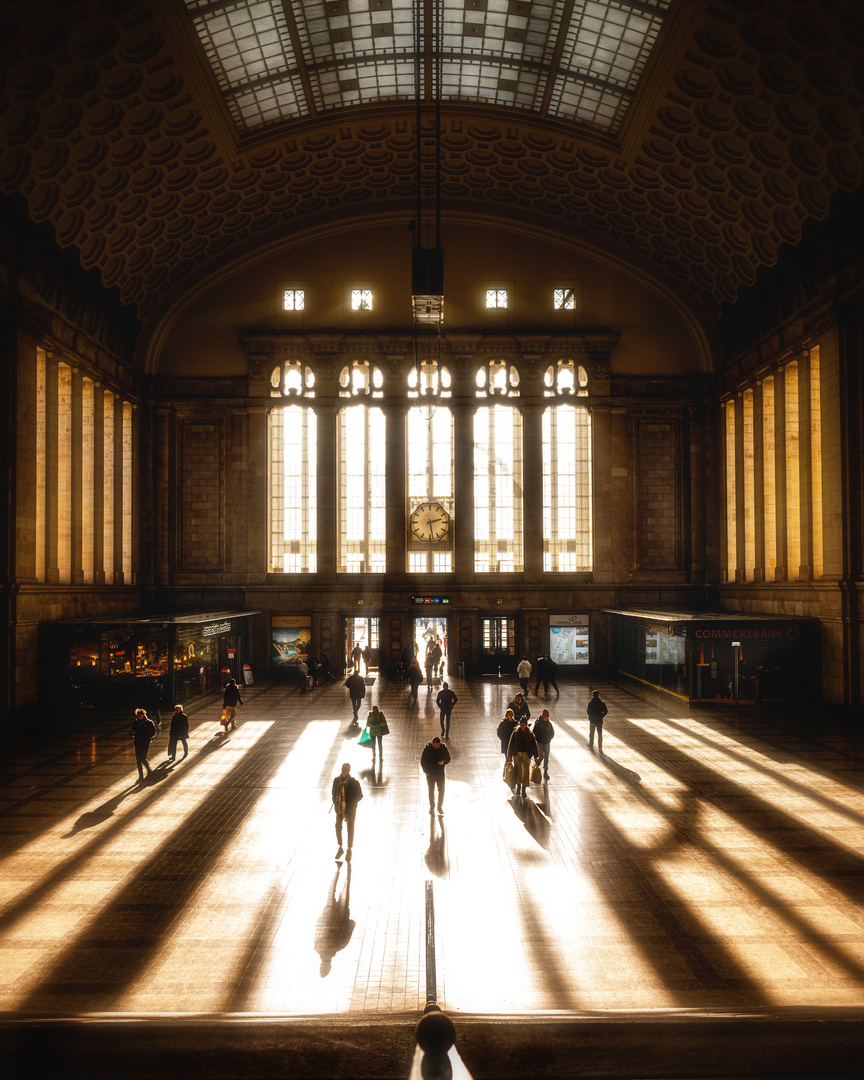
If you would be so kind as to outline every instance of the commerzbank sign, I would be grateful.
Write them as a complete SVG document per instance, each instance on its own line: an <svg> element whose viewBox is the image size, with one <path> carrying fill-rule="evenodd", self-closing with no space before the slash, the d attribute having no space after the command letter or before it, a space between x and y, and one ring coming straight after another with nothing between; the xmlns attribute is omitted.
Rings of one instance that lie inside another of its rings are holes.
<svg viewBox="0 0 864 1080"><path fill-rule="evenodd" d="M704 627L695 630L693 636L698 639L732 639L736 640L747 639L775 640L780 639L797 640L801 633L800 627L793 625L784 627L768 628L752 627L738 628Z"/></svg>

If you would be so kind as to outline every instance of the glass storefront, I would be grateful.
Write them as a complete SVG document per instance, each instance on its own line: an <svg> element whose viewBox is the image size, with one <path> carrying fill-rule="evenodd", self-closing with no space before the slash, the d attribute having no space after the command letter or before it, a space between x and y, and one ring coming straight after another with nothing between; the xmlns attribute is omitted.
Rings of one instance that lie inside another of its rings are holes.
<svg viewBox="0 0 864 1080"><path fill-rule="evenodd" d="M170 711L174 703L184 704L222 687L231 675L241 684L251 678L249 643L249 621L258 612L229 612L144 619L94 620L44 623L40 628L40 698L54 707L137 705L153 701L157 682L161 691L161 707ZM68 668L68 676L57 677Z"/></svg>

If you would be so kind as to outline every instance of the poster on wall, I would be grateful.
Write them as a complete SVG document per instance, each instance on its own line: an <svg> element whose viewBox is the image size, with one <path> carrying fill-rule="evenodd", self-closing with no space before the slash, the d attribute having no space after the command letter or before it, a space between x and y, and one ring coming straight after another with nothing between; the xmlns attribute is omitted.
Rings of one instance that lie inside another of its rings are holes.
<svg viewBox="0 0 864 1080"><path fill-rule="evenodd" d="M684 664L686 655L686 639L682 636L677 636L671 633L671 629L651 626L645 632L645 665L653 665Z"/></svg>
<svg viewBox="0 0 864 1080"><path fill-rule="evenodd" d="M310 654L311 632L311 616L273 616L271 622L271 664L273 668L282 669L294 666L302 659L307 662Z"/></svg>
<svg viewBox="0 0 864 1080"><path fill-rule="evenodd" d="M589 616L585 614L573 614L569 615L549 615L549 655L552 661L560 665L589 665Z"/></svg>

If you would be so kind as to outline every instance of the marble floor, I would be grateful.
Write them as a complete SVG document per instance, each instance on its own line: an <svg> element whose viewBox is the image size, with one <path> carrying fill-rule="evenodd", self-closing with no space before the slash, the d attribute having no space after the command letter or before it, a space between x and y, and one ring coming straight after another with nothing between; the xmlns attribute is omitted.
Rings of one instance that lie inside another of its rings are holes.
<svg viewBox="0 0 864 1080"><path fill-rule="evenodd" d="M548 784L532 787L527 802L514 800L501 778L503 760L494 731L516 686L504 680L450 681L459 698L453 714L444 814L430 816L418 757L438 727L435 690L422 687L415 707L404 685L369 676L366 704L379 703L389 722L382 767L372 771L370 750L359 746L342 682L301 695L295 685L265 683L246 688L236 732L220 733L218 699L194 704L188 758L166 762L167 722L152 746L150 781L139 786L129 731L131 714L83 715L44 736L8 740L0 775L0 1011L8 1015L237 1014L316 1016L419 1012L426 1002L426 882L432 883L438 1001L451 1012L519 1015L612 1010L726 1009L859 1005L864 999L864 793L864 743L859 733L816 717L805 723L773 710L693 710L619 686L596 683L608 705L603 756L586 749L588 685L562 682L560 696L528 695L532 715L548 706L555 728ZM363 785L353 860L337 862L330 785L345 760Z"/></svg>

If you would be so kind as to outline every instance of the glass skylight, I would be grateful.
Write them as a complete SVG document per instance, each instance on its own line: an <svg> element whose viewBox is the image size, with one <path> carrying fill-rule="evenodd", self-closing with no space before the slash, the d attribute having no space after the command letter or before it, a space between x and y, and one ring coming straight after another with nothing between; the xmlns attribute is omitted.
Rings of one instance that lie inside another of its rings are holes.
<svg viewBox="0 0 864 1080"><path fill-rule="evenodd" d="M414 14L416 0L185 0L187 10L223 97L240 133L354 106L415 100ZM618 131L661 29L670 0L442 0L441 100L504 106L574 121L613 135ZM425 69L432 67L432 56L421 57Z"/></svg>

